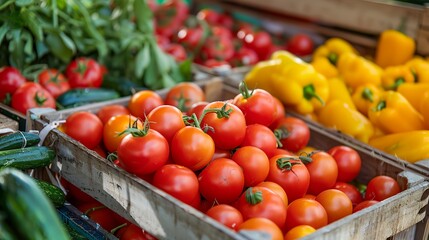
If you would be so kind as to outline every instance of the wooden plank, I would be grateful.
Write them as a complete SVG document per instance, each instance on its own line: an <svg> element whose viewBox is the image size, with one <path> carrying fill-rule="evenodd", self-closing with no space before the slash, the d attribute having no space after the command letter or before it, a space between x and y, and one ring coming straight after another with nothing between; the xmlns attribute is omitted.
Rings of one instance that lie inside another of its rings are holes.
<svg viewBox="0 0 429 240"><path fill-rule="evenodd" d="M10 129L15 131L18 130L18 123L17 121L10 119L12 118L7 117L2 114L0 114L0 129Z"/></svg>
<svg viewBox="0 0 429 240"><path fill-rule="evenodd" d="M6 105L2 103L0 103L0 114L4 114L3 115L12 119L18 122L18 130L25 131L26 129L26 117L25 115Z"/></svg>

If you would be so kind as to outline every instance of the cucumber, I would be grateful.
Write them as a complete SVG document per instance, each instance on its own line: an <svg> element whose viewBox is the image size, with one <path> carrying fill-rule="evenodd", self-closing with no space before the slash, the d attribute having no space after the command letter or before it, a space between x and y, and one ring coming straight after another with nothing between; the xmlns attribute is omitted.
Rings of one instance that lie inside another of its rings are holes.
<svg viewBox="0 0 429 240"><path fill-rule="evenodd" d="M0 173L0 210L5 213L9 224L17 233L17 239L48 240L61 240L70 239L68 234L55 209L44 194L31 177L16 169L10 168L5 168Z"/></svg>
<svg viewBox="0 0 429 240"><path fill-rule="evenodd" d="M26 132L16 132L0 137L0 151L4 150L19 149L17 148L29 147L37 145L40 141L40 138L38 134Z"/></svg>
<svg viewBox="0 0 429 240"><path fill-rule="evenodd" d="M71 89L64 93L59 96L56 100L57 104L64 108L68 108L75 107L87 104L115 99L120 97L119 93L114 90L110 89L102 88L74 88L76 89Z"/></svg>
<svg viewBox="0 0 429 240"><path fill-rule="evenodd" d="M0 168L7 167L12 167L17 168L23 170L36 168L46 166L48 166L56 156L55 151L47 147L43 146L36 146L32 147L17 149L0 151Z"/></svg>
<svg viewBox="0 0 429 240"><path fill-rule="evenodd" d="M55 207L59 207L64 205L63 204L65 203L65 195L63 191L59 188L47 182L41 180L35 179L35 180L37 184L43 191L47 197L48 197Z"/></svg>

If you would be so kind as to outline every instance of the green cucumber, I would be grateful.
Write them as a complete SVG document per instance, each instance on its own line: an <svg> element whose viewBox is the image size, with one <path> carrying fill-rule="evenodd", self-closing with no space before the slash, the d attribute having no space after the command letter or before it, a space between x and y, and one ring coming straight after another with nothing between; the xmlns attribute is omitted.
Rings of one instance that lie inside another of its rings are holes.
<svg viewBox="0 0 429 240"><path fill-rule="evenodd" d="M32 147L17 149L0 151L0 168L7 167L12 167L17 168L23 170L36 168L40 167L47 166L52 162L56 155L54 150L44 146L35 146Z"/></svg>
<svg viewBox="0 0 429 240"><path fill-rule="evenodd" d="M87 104L99 102L103 101L112 100L120 97L119 93L115 90L103 88L74 88L76 89L71 89L64 93L59 96L56 100L57 104L64 108L68 108L75 107Z"/></svg>
<svg viewBox="0 0 429 240"><path fill-rule="evenodd" d="M0 137L0 151L6 150L17 149L25 147L29 147L37 145L40 141L40 138L38 134L26 132L16 132Z"/></svg>
<svg viewBox="0 0 429 240"><path fill-rule="evenodd" d="M0 211L6 214L7 221L11 227L15 230L18 236L17 239L48 240L57 240L70 239L68 234L55 209L47 197L43 193L31 177L16 169L10 168L5 168L0 173Z"/></svg>
<svg viewBox="0 0 429 240"><path fill-rule="evenodd" d="M55 207L59 207L64 205L63 204L65 203L65 195L63 191L59 188L47 182L41 180L35 179L35 180L37 184L43 191L47 197L48 197Z"/></svg>

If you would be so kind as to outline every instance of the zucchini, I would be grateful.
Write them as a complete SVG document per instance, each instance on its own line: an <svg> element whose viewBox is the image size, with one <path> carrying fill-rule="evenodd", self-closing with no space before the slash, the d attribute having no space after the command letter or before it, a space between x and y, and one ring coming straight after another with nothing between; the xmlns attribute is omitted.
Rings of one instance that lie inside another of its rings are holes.
<svg viewBox="0 0 429 240"><path fill-rule="evenodd" d="M38 134L26 132L16 132L0 137L0 151L4 150L19 149L17 148L29 147L37 145L40 141L40 138Z"/></svg>
<svg viewBox="0 0 429 240"><path fill-rule="evenodd" d="M54 150L44 146L36 146L32 147L17 149L0 151L0 168L5 167L12 167L17 168L23 170L36 168L40 167L47 166L52 162L56 155Z"/></svg>
<svg viewBox="0 0 429 240"><path fill-rule="evenodd" d="M110 89L102 88L74 88L76 89L71 89L60 95L56 100L57 104L64 108L68 108L75 107L87 104L110 100L115 99L120 97L119 93L114 90Z"/></svg>
<svg viewBox="0 0 429 240"><path fill-rule="evenodd" d="M5 168L0 173L0 211L6 214L7 221L12 228L16 231L17 239L48 240L57 240L70 239L68 234L55 209L44 194L31 177L16 169L12 168Z"/></svg>
<svg viewBox="0 0 429 240"><path fill-rule="evenodd" d="M55 207L59 207L64 205L63 204L65 203L65 195L63 191L59 188L47 182L41 180L35 179L35 180L37 184L43 191L47 197L48 197Z"/></svg>
<svg viewBox="0 0 429 240"><path fill-rule="evenodd" d="M143 87L141 86L136 83L125 77L117 77L110 74L106 74L103 79L102 87L115 90L116 91L122 96L129 96L136 92L143 90L147 90L149 88Z"/></svg>

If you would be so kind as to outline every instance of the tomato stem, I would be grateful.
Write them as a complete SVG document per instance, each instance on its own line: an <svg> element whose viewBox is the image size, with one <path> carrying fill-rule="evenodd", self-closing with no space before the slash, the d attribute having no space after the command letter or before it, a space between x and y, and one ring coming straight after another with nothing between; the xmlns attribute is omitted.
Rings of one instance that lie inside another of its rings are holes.
<svg viewBox="0 0 429 240"><path fill-rule="evenodd" d="M103 205L95 207L89 209L86 211L85 211L84 215L87 215L92 212L98 210L106 208L106 206L101 206Z"/></svg>
<svg viewBox="0 0 429 240"><path fill-rule="evenodd" d="M292 162L289 160L299 160L299 158L295 156L296 157L282 157L276 160L276 163L279 169L286 170L291 170L293 166L299 164L299 162Z"/></svg>
<svg viewBox="0 0 429 240"><path fill-rule="evenodd" d="M127 226L128 224L129 223L124 223L110 230L110 233L114 235L117 231Z"/></svg>
<svg viewBox="0 0 429 240"><path fill-rule="evenodd" d="M217 118L221 119L222 118L229 118L230 115L233 110L232 108L231 108L227 110L226 111L226 107L229 105L225 102L225 103L220 109L218 108L209 108L204 110L200 117L200 123L207 113L216 113L217 117Z"/></svg>
<svg viewBox="0 0 429 240"><path fill-rule="evenodd" d="M150 128L150 123L147 117L146 116L144 123L143 122L143 127L142 129L138 129L138 119L133 122L132 126L130 126L131 124L131 122L129 123L129 127L125 130L118 134L118 136L120 136L124 134L132 134L133 137L142 137L146 136ZM131 117L130 120L131 121Z"/></svg>
<svg viewBox="0 0 429 240"><path fill-rule="evenodd" d="M249 187L246 191L245 196L247 204L248 203L252 205L255 205L261 202L262 202L263 198L262 191L259 191L253 192L253 188L251 187Z"/></svg>
<svg viewBox="0 0 429 240"><path fill-rule="evenodd" d="M47 98L39 95L39 91L37 91L35 95L34 99L38 107L39 106L43 106L43 105L47 100Z"/></svg>
<svg viewBox="0 0 429 240"><path fill-rule="evenodd" d="M242 95L244 99L248 99L249 98L253 95L254 91L255 90L249 91L249 89L247 85L243 80L242 82L240 82L239 86L239 90Z"/></svg>
<svg viewBox="0 0 429 240"><path fill-rule="evenodd" d="M290 132L287 128L283 127L281 127L274 130L274 134L276 138L276 140L278 147L282 147L284 145L281 142L281 140L286 139L290 136Z"/></svg>
<svg viewBox="0 0 429 240"><path fill-rule="evenodd" d="M177 107L181 112L185 112L189 109L186 106L186 102L189 102L189 99L185 98L183 94L183 92L181 92L179 97L175 99L177 102Z"/></svg>

